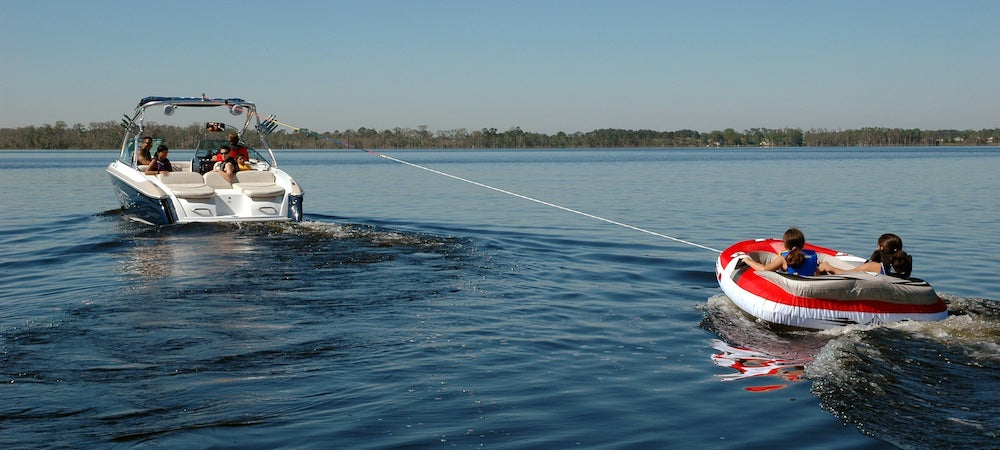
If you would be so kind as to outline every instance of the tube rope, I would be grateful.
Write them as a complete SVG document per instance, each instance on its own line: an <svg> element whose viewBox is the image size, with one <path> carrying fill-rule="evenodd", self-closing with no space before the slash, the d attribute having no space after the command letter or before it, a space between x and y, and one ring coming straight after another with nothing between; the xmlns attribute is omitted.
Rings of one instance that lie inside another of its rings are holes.
<svg viewBox="0 0 1000 450"><path fill-rule="evenodd" d="M721 250L649 230L581 211L538 199L478 182L447 173L417 164L396 158L366 149L361 149L376 156L436 174L484 188L533 202L608 223L677 242L718 253L721 253Z"/></svg>

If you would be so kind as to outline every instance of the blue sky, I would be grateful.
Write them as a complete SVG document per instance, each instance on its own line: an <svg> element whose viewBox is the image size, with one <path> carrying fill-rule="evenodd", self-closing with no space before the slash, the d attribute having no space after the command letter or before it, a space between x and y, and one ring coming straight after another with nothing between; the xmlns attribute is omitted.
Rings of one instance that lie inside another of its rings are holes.
<svg viewBox="0 0 1000 450"><path fill-rule="evenodd" d="M588 131L600 128L707 131L758 127L847 129L871 126L931 129L1000 128L1000 36L996 24L1000 2L987 0L946 2L906 1L529 1L209 1L62 1L0 0L0 127L116 121L147 95L233 97L255 100L262 114L276 114L281 122L321 131L428 127L430 131L513 127L545 133Z"/></svg>

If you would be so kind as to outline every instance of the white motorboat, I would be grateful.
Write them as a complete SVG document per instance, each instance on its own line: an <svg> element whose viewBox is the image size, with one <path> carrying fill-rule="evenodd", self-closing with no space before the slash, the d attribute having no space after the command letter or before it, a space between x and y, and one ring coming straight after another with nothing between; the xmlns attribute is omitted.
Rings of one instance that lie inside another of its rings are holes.
<svg viewBox="0 0 1000 450"><path fill-rule="evenodd" d="M237 98L207 98L203 97L148 97L141 99L132 116L126 115L123 121L126 130L119 156L107 168L124 213L130 219L154 225L208 222L300 221L303 214L303 190L290 175L280 169L266 137L277 125L273 116L261 119L253 102ZM163 113L164 117L187 116L187 124L196 123L207 113L218 112L221 118L239 118L240 123L234 126L221 121L206 122L203 133L186 161L179 158L185 150L173 148L182 144L166 142L174 159L171 171L160 174L146 175L147 165L139 163L136 149L141 147L142 138L148 135L154 138L152 153L163 143L163 136L156 136L156 124L150 117L154 111ZM241 147L246 147L251 170L242 170L233 175L231 182L212 169L215 155L222 146L229 144L228 137L235 131Z"/></svg>

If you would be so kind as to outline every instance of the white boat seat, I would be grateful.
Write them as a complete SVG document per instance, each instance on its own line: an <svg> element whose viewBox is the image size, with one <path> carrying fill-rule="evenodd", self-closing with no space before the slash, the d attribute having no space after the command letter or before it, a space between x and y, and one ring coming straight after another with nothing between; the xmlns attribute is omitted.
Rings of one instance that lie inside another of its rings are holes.
<svg viewBox="0 0 1000 450"><path fill-rule="evenodd" d="M275 179L274 174L268 171L248 170L243 170L235 173L235 183L274 183Z"/></svg>
<svg viewBox="0 0 1000 450"><path fill-rule="evenodd" d="M215 194L214 189L206 185L204 179L200 174L192 172L171 172L168 174L160 174L156 175L159 180L168 187L177 198L196 199L212 198Z"/></svg>
<svg viewBox="0 0 1000 450"><path fill-rule="evenodd" d="M232 184L224 178L220 172L211 171L204 174L204 180L205 184L215 189L232 189Z"/></svg>
<svg viewBox="0 0 1000 450"><path fill-rule="evenodd" d="M270 172L264 171L251 170L237 172L232 187L252 198L270 198L285 194L285 189L279 185L275 184L275 180L274 175Z"/></svg>

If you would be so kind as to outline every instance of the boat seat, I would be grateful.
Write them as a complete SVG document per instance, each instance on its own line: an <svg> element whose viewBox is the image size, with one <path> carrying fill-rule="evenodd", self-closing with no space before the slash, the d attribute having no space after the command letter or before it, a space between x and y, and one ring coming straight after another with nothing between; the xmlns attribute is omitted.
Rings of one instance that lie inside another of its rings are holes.
<svg viewBox="0 0 1000 450"><path fill-rule="evenodd" d="M167 186L174 195L179 198L192 199L201 199L210 198L215 195L214 189L206 185L204 179L200 174L192 172L171 172L168 174L159 174L155 176L166 186Z"/></svg>
<svg viewBox="0 0 1000 450"><path fill-rule="evenodd" d="M216 189L232 189L232 184L224 178L220 172L211 171L204 174L204 182L210 187Z"/></svg>
<svg viewBox="0 0 1000 450"><path fill-rule="evenodd" d="M232 187L252 198L270 198L285 194L285 189L279 185L275 184L275 180L274 175L270 172L264 171L251 170L237 172Z"/></svg>
<svg viewBox="0 0 1000 450"><path fill-rule="evenodd" d="M268 171L248 170L243 170L235 173L236 183L274 183L275 179L274 174Z"/></svg>

